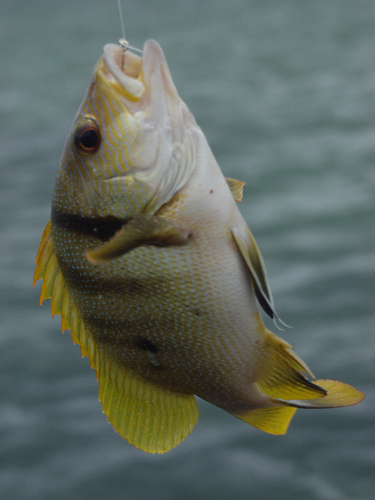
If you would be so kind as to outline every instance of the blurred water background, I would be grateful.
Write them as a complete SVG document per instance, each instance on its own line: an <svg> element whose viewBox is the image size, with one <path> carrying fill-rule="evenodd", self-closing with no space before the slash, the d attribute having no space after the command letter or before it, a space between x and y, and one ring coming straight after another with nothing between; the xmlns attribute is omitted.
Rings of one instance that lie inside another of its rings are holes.
<svg viewBox="0 0 375 500"><path fill-rule="evenodd" d="M258 242L265 259L277 309L283 319L294 327L283 334L320 378L338 378L350 383L367 393L365 401L356 407L338 410L298 411L285 438L266 435L200 400L200 420L192 435L169 454L153 456L132 448L108 425L97 398L97 380L86 359L81 359L79 348L72 345L70 333L61 334L59 318L51 319L48 302L38 307L40 282L34 290L31 285L36 253L49 212L56 169L66 135L105 43L116 42L121 35L116 1L92 0L0 1L0 30L1 50L0 123L1 291L0 370L0 498L5 500L138 499L305 499L338 500L375 498L375 380L374 254L375 232L375 2L371 0L241 0L221 1L123 0L124 19L129 42L141 48L146 38L155 38L163 47L177 87L203 129L225 175L245 180L247 185L241 209Z"/></svg>

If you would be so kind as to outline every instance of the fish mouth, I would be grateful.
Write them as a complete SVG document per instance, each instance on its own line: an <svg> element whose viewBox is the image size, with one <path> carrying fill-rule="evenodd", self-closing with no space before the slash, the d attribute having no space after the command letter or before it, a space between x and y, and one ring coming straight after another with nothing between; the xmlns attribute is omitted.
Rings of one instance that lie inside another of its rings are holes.
<svg viewBox="0 0 375 500"><path fill-rule="evenodd" d="M142 58L130 50L126 50L120 46L113 44L106 44L103 49L104 55L104 60L106 64L106 68L105 75L109 81L113 80L117 81L124 90L133 98L138 99L143 95L145 88L142 79Z"/></svg>
<svg viewBox="0 0 375 500"><path fill-rule="evenodd" d="M129 105L129 111L131 112L151 106L151 115L158 116L159 119L168 112L173 114L173 107L182 100L179 97L171 76L169 68L163 52L159 44L154 40L147 40L144 45L142 52L142 57L136 54L130 49L125 49L119 45L111 44L104 45L104 73L107 80L112 83L116 83L120 85L121 91L125 93ZM132 104L138 103L135 108Z"/></svg>

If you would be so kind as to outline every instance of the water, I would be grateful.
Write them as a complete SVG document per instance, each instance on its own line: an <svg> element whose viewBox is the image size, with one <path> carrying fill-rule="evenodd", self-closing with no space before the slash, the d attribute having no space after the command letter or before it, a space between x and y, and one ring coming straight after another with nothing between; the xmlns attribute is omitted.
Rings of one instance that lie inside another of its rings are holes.
<svg viewBox="0 0 375 500"><path fill-rule="evenodd" d="M373 499L375 494L375 388L374 284L375 96L375 3L370 0L295 1L215 0L192 2L122 0L127 38L139 48L148 37L158 39L166 54L177 88L205 132L225 174L248 182L241 209L256 237L265 258L277 308L282 318L295 328L283 334L319 377L343 379L367 393L365 402L353 408L311 412L298 411L286 437L272 437L254 429L210 405L200 401L200 420L192 435L177 448L164 456L152 456L132 448L113 431L99 407L95 374L71 342L70 333L59 333L59 320L50 318L48 305L37 306L39 291L31 287L35 255L48 216L54 177L63 143L103 45L121 37L116 1L29 1L1 2L0 30L1 44L0 132L1 203L0 494L1 499L130 499L320 499L324 500Z"/></svg>

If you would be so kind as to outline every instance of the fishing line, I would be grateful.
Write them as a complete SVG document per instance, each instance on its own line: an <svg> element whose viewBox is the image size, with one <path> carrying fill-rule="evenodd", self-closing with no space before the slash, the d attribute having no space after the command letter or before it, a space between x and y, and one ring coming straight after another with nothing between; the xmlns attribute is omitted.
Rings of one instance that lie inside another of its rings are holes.
<svg viewBox="0 0 375 500"><path fill-rule="evenodd" d="M128 41L126 39L124 23L122 9L121 4L121 0L117 0L118 7L119 11L121 27L122 34L122 38L119 39L119 43L121 47L123 52L122 59L122 71L124 71L125 57L125 55L126 51L130 49L135 51L141 54L144 53L139 49L130 45Z"/></svg>
<svg viewBox="0 0 375 500"><path fill-rule="evenodd" d="M120 19L122 34L122 39L119 39L126 41L125 30L123 18L121 3L121 0L117 0L118 6L119 11ZM121 40L120 43L121 45Z"/></svg>

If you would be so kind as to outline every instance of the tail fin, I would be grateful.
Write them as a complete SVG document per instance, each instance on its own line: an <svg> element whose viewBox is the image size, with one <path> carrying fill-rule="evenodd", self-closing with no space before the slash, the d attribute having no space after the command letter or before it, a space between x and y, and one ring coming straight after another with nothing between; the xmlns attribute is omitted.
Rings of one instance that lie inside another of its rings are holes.
<svg viewBox="0 0 375 500"><path fill-rule="evenodd" d="M352 386L343 382L334 380L324 379L326 380L315 380L314 383L320 386L327 392L326 396L317 399L296 401L289 401L288 404L297 408L319 409L343 407L355 405L362 401L364 398L364 394Z"/></svg>
<svg viewBox="0 0 375 500"><path fill-rule="evenodd" d="M267 360L257 384L260 390L269 397L267 407L254 409L242 414L234 415L259 429L271 434L279 435L285 434L297 408L307 408L311 409L344 407L354 405L360 402L364 397L363 393L348 384L339 381L329 380L316 380L312 382L303 375L302 371L313 377L312 373L305 363L293 352L291 346L271 332L267 330Z"/></svg>
<svg viewBox="0 0 375 500"><path fill-rule="evenodd" d="M241 415L233 415L256 428L273 435L281 435L286 434L287 430L297 408L286 406L277 406L257 409L249 411Z"/></svg>

